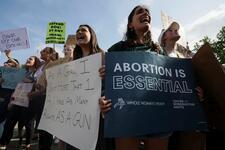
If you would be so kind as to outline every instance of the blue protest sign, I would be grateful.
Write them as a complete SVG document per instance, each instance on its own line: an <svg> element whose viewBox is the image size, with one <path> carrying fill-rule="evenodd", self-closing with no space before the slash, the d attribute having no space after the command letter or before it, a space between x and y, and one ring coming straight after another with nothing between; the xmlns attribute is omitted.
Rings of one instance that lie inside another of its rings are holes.
<svg viewBox="0 0 225 150"><path fill-rule="evenodd" d="M195 88L197 87L190 59L179 59L146 52L114 52L110 53L106 53L106 89L105 93L107 98L112 100L112 107L105 117L105 137L118 137L141 136L153 133L160 133L181 130L197 130L206 129L206 119L202 109L198 101L198 97Z"/></svg>
<svg viewBox="0 0 225 150"><path fill-rule="evenodd" d="M27 71L23 68L18 69L14 68L2 67L0 67L0 72L4 81L1 86L2 88L11 89L15 89L18 83L22 81L24 79L26 72Z"/></svg>

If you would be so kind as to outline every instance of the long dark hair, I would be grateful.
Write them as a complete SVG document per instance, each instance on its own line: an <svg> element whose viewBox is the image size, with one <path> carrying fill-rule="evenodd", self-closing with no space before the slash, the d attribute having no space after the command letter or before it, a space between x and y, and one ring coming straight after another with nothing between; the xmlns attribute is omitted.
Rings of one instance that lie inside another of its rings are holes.
<svg viewBox="0 0 225 150"><path fill-rule="evenodd" d="M93 54L100 52L103 52L103 50L99 47L96 34L94 30L88 25L87 24L83 24L79 26L79 28L83 26L87 27L91 35L90 44L90 55ZM78 45L76 44L73 54L73 60L77 59L82 57L83 53L82 55L82 48Z"/></svg>
<svg viewBox="0 0 225 150"><path fill-rule="evenodd" d="M135 14L135 10L140 7L144 7L147 12L149 12L149 9L146 8L146 6L139 5L135 7L134 8L131 12L128 17L127 30L125 34L124 39L126 41L126 45L129 47L137 45L138 44L134 41L138 38L134 29L129 27L130 23L132 23L134 14ZM148 30L144 37L144 45L148 46L154 50L157 50L155 51L159 52L159 46L152 41L152 37L150 29L149 32Z"/></svg>

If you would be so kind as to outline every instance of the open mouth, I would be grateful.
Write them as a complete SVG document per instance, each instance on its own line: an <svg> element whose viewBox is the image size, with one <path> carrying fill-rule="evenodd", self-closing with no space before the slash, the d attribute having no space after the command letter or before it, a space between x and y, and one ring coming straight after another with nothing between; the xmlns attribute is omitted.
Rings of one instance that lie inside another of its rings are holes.
<svg viewBox="0 0 225 150"><path fill-rule="evenodd" d="M86 37L84 35L80 34L77 35L77 40L82 40Z"/></svg>
<svg viewBox="0 0 225 150"><path fill-rule="evenodd" d="M31 63L30 62L26 62L26 65L30 65Z"/></svg>
<svg viewBox="0 0 225 150"><path fill-rule="evenodd" d="M150 23L150 17L148 16L144 16L140 18L140 22L143 23Z"/></svg>

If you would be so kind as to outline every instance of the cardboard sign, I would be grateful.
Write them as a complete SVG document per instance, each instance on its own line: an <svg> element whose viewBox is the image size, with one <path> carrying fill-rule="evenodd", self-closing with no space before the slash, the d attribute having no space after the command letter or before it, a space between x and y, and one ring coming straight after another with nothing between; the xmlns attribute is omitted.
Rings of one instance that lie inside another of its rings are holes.
<svg viewBox="0 0 225 150"><path fill-rule="evenodd" d="M65 44L68 45L76 45L76 36L74 35L68 35L67 39Z"/></svg>
<svg viewBox="0 0 225 150"><path fill-rule="evenodd" d="M111 52L106 54L106 88L105 92L107 99L111 99L112 103L112 106L110 111L106 113L105 120L105 137L122 137L141 136L158 133L166 133L174 131L191 130L205 130L207 126L207 122L202 109L199 103L198 97L195 89L197 85L196 84L192 66L191 59L179 59L146 52Z"/></svg>
<svg viewBox="0 0 225 150"><path fill-rule="evenodd" d="M198 81L203 89L205 94L206 99L207 100L203 101L204 105L204 109L207 115L209 121L212 126L216 127L216 128L225 132L225 91L224 93L225 85L225 73L222 68L222 66L218 61L213 53L213 49L207 44L204 44L198 51L194 56L192 60L194 68L198 77Z"/></svg>
<svg viewBox="0 0 225 150"><path fill-rule="evenodd" d="M165 13L162 11L161 12L161 19L163 27L163 29L167 29L169 26L174 20L173 18L169 16Z"/></svg>
<svg viewBox="0 0 225 150"><path fill-rule="evenodd" d="M100 97L101 91L101 79L98 70L101 65L101 54L99 53L61 65L55 66L47 70L47 91L45 104L40 123L38 128L49 132L57 137L73 146L82 150L95 150L96 145L98 137L100 111L98 102Z"/></svg>
<svg viewBox="0 0 225 150"><path fill-rule="evenodd" d="M27 33L27 29L25 28L20 28L18 29L3 31L0 32L0 51L4 51L10 49L10 50L21 49L29 48L30 47L29 42L28 34Z"/></svg>
<svg viewBox="0 0 225 150"><path fill-rule="evenodd" d="M32 90L33 86L33 83L18 83L12 96L13 97L13 101L12 99L11 104L17 105L19 106L28 107L29 103L28 93Z"/></svg>
<svg viewBox="0 0 225 150"><path fill-rule="evenodd" d="M66 23L64 22L50 22L48 25L47 33L46 38L46 44L52 43L59 44L64 44L65 42L65 37L66 27Z"/></svg>

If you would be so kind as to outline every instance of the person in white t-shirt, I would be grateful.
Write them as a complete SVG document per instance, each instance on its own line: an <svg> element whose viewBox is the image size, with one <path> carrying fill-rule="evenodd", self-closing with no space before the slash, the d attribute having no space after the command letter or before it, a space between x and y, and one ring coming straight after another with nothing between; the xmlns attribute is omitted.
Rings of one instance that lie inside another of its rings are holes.
<svg viewBox="0 0 225 150"><path fill-rule="evenodd" d="M158 41L165 54L170 57L179 58L192 58L194 55L194 53L188 49L178 43L180 36L179 32L180 26L177 22L173 21L164 29L162 29L162 31L158 39ZM200 132L196 132L195 131L191 132L174 132L172 136L170 137L169 142L169 146L168 150L183 150L187 149L196 150L204 150L206 145L205 140L205 134ZM203 100L203 96L204 96L202 88L198 87L196 89L198 94L199 100Z"/></svg>

